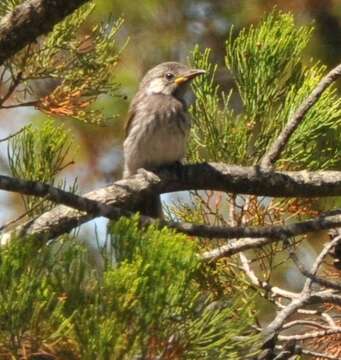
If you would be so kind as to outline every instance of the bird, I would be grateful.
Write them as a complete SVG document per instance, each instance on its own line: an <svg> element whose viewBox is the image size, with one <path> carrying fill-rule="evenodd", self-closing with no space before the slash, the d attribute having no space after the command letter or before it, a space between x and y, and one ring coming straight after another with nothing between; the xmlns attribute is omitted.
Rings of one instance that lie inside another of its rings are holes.
<svg viewBox="0 0 341 360"><path fill-rule="evenodd" d="M131 102L125 127L125 139L123 145L124 166L123 179L136 174L142 168L148 171L161 167L181 162L185 155L187 140L191 125L191 120L187 110L186 95L188 91L190 81L196 77L205 73L205 70L192 68L178 62L164 62L150 69L141 80L138 90ZM159 195L151 195L143 201L140 211L144 216L162 217L162 209Z"/></svg>

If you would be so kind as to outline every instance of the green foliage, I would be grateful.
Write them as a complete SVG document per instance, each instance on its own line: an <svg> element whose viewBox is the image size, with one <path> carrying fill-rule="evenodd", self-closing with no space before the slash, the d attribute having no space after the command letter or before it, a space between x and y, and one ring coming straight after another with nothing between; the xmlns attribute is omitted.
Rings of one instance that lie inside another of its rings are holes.
<svg viewBox="0 0 341 360"><path fill-rule="evenodd" d="M118 96L119 85L113 79L114 70L118 62L121 52L125 45L119 46L116 40L118 32L123 23L122 19L107 19L105 23L97 24L86 29L89 24L89 17L94 9L94 2L90 1L54 27L53 31L39 44L29 46L15 56L7 66L12 76L12 84L18 76L24 88L23 103L28 94L34 98L38 97L34 104L38 109L50 115L58 117L70 117L88 123L102 125L113 119L114 115L107 119L102 110L96 108L95 104L100 96ZM37 89L40 81L51 84L50 88L41 95Z"/></svg>
<svg viewBox="0 0 341 360"><path fill-rule="evenodd" d="M122 219L110 226L111 239L105 246L104 266L101 271L91 268L85 248L69 239L59 244L39 249L29 238L0 249L0 349L18 355L23 347L30 348L32 340L36 351L44 346L55 355L68 351L83 359L129 359L139 356L146 358L155 358L161 355L165 358L198 359L245 359L256 339L251 330L252 314L252 299L245 291L239 294L230 292L217 298L206 286L219 283L215 272L202 266L197 255L197 246L193 240L166 229L159 230L152 227L144 230L139 229L137 216L133 220ZM229 281L238 283L240 279L231 277ZM117 259L111 257L120 248ZM227 284L223 279L220 286Z"/></svg>
<svg viewBox="0 0 341 360"><path fill-rule="evenodd" d="M246 329L250 312L243 314L244 323L235 317L235 305L240 303L240 298L230 298L227 306L222 305L219 310L209 309L212 299L210 294L203 293L198 278L201 268L200 262L196 254L197 247L193 241L168 229L159 230L151 227L143 231L139 230L137 216L134 220L122 219L110 227L111 239L109 247L114 252L116 266L111 265L112 256L106 257L106 270L104 274L104 287L101 294L102 299L109 300L102 324L86 315L83 319L89 325L80 327L86 333L79 336L87 341L81 345L85 352L82 357L89 358L102 351L103 358L111 358L112 350L105 354L105 349L114 347L114 358L130 359L138 355L149 358L154 358L160 355L193 359L205 358L226 358L226 354L236 359L240 358L241 346L233 337ZM229 327L224 326L229 321ZM250 342L255 340L250 336ZM98 313L92 309L92 313Z"/></svg>
<svg viewBox="0 0 341 360"><path fill-rule="evenodd" d="M52 120L47 120L38 126L30 125L25 128L17 135L10 139L8 147L8 157L9 165L12 175L15 177L27 180L33 180L63 187L65 187L62 181L58 181L57 176L62 169L67 166L66 160L69 155L72 144L69 133L61 126L56 126ZM51 206L51 204L36 197L27 196L23 196L24 203L27 211L30 211L32 215L42 212ZM70 190L75 190L75 184Z"/></svg>
<svg viewBox="0 0 341 360"><path fill-rule="evenodd" d="M227 95L214 81L216 69L209 61L210 50L201 53L197 47L192 54L192 63L196 66L201 66L208 70L208 76L199 78L194 84L197 100L192 110L194 121L190 151L190 158L195 161L205 160L230 162L250 165L257 163L296 109L310 93L325 73L325 67L316 64L309 68L303 64L303 51L310 39L312 28L295 26L292 15L274 11L259 25L244 29L235 37L232 30L226 45L226 66L235 80L243 111L238 115L231 110L231 93ZM333 85L309 112L291 140L279 163L282 167L315 169L320 168L334 168L340 164L340 152L337 145L341 142L340 121L340 99L336 95L336 89Z"/></svg>
<svg viewBox="0 0 341 360"><path fill-rule="evenodd" d="M193 51L192 58L192 62L196 68L206 69L207 73L206 77L198 77L193 83L193 88L196 95L197 99L191 110L193 117L193 126L191 134L191 142L189 147L188 156L191 161L197 162L201 159L205 159L213 161L224 161L228 159L235 161L239 158L238 154L234 154L233 151L238 148L234 142L239 140L237 136L238 129L235 129L236 115L229 105L230 101L231 93L227 94L220 89L222 88L214 83L217 66L210 63L210 55L211 51L207 48L202 55L198 46Z"/></svg>
<svg viewBox="0 0 341 360"><path fill-rule="evenodd" d="M302 53L308 43L312 29L311 27L300 27L296 26L292 15L275 11L269 14L261 24L255 27L251 26L247 29L243 29L234 40L232 30L226 45L226 65L233 75L244 107L245 114L250 121L269 115L268 111L282 100L282 95L291 84L299 81L301 73L301 67Z"/></svg>
<svg viewBox="0 0 341 360"><path fill-rule="evenodd" d="M54 266L50 263L52 256L49 248L39 249L31 239L20 240L16 239L9 246L0 248L0 345L1 353L5 352L17 356L23 347L29 343L32 347L31 351L35 352L41 347L43 342L53 341L57 338L61 338L60 334L66 334L69 325L62 313L63 304L58 298L58 294L53 291L49 285L49 277L52 273Z"/></svg>
<svg viewBox="0 0 341 360"><path fill-rule="evenodd" d="M304 62L303 53L311 37L312 27L296 26L292 15L274 11L258 25L243 29L237 36L232 30L226 44L225 70L229 71L236 85L236 89L229 93L216 83L217 67L210 60L210 50L200 51L197 46L192 53L191 63L195 66L206 69L208 75L195 80L193 87L197 99L191 110L194 118L189 153L191 161L221 161L246 165L257 164L300 105L304 102L326 73L326 67L312 61ZM317 202L292 199L266 199L248 196L245 201L242 195L227 196L212 192L192 192L192 208L178 204L173 212L182 220L213 225L272 225L316 215ZM340 144L341 140L341 101L336 86L332 85L310 109L290 139L276 166L284 169L338 169L341 164ZM248 255L259 278L274 281L287 262L287 254L282 242L257 249ZM203 240L204 246L211 248L212 242ZM240 266L236 259L229 257L228 262L236 262L236 266ZM295 237L296 244L303 241L303 237Z"/></svg>
<svg viewBox="0 0 341 360"><path fill-rule="evenodd" d="M248 161L253 162L260 159L272 139L283 123L276 119L276 115L286 93L294 84L299 87L302 75L302 53L308 43L312 31L312 27L295 27L293 16L274 11L258 26L242 30L234 40L232 36L234 31L231 31L230 36L226 44L226 66L233 74L242 103L244 112L243 116L244 130L248 139L244 146L243 152Z"/></svg>
<svg viewBox="0 0 341 360"><path fill-rule="evenodd" d="M2 0L0 3L0 16L4 16L5 15L11 11L17 6L21 4L24 0Z"/></svg>
<svg viewBox="0 0 341 360"><path fill-rule="evenodd" d="M75 244L73 239L39 248L32 239L19 239L0 251L0 353L19 358L23 351L47 351L59 358L106 359L158 358L205 359L247 359L257 339L251 328L256 310L256 299L250 295L247 281L233 258L217 263L214 267L203 265L198 254L204 247L210 248L214 242L198 245L196 240L165 229L153 227L141 230L137 216L132 219L122 219L110 225L108 241L101 250L103 267L97 270L91 264L88 251L83 245ZM296 27L292 15L274 11L259 25L242 30L237 36L231 31L226 47L226 67L235 79L237 91L224 91L216 81L217 66L210 62L211 51L194 49L191 61L195 67L207 69L207 76L195 79L193 87L198 99L192 107L193 123L188 159L193 162L205 160L249 164L256 164L298 106L305 99L325 73L325 68L319 64L303 66L302 54L311 36L312 27ZM118 86L112 77L122 49L115 41L123 20L114 21L86 28L86 23L94 8L91 2L60 23L41 43L29 46L5 65L14 82L19 79L26 91L34 95L34 80L55 79L55 87L35 102L37 108L53 116L65 116L96 124L106 122L103 112L96 108L98 97L105 94L118 96ZM289 143L279 162L281 168L333 168L340 165L340 102L332 86L311 109ZM50 120L39 126L30 125L10 141L8 152L10 169L14 177L45 182L59 186L57 175L65 167L71 144L68 134ZM208 192L204 196L196 191L193 195L194 210L187 206L172 211L172 215L189 221L221 225L227 225L226 215L234 201L241 200ZM247 209L255 223L265 221L272 213L254 198L254 208ZM25 197L25 205L31 216L38 214L52 206L48 202ZM8 11L18 2L7 0L0 5L0 13ZM272 248L263 252L267 268L272 269ZM258 264L263 272L261 256L257 256ZM286 211L283 200L280 216ZM214 199L216 209L209 208ZM240 112L234 110L238 101Z"/></svg>
<svg viewBox="0 0 341 360"><path fill-rule="evenodd" d="M280 162L280 166L288 168L308 168L312 170L325 169L336 169L340 167L341 163L341 153L339 145L341 141L341 99L335 86L332 86L326 90L318 101L306 115L303 122L291 138ZM303 84L299 87L292 86L288 92L280 116L284 119L288 118L295 110L307 97L326 73L326 67L319 64L317 64L306 70L305 68Z"/></svg>

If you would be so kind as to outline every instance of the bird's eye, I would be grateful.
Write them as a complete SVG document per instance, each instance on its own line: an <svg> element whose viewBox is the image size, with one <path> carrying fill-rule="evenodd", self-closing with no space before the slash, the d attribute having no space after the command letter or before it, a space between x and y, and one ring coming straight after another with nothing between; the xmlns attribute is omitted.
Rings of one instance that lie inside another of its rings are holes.
<svg viewBox="0 0 341 360"><path fill-rule="evenodd" d="M169 72L168 74L167 72L165 76L167 80L169 80L173 79L174 75L175 74L173 74Z"/></svg>

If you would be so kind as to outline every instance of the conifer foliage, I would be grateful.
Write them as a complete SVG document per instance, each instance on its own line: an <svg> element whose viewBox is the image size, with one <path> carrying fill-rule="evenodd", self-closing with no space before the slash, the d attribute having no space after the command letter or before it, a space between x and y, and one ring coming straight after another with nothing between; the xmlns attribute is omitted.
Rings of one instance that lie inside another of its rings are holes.
<svg viewBox="0 0 341 360"><path fill-rule="evenodd" d="M211 251L227 243L224 239L214 241L187 236L156 223L142 228L139 213L110 222L105 239L96 250L96 262L90 248L81 242L77 231L45 242L21 233L0 249L0 359L83 359L87 360L148 359L272 359L276 356L312 354L319 342L313 340L307 345L299 332L294 332L296 338L280 331L295 325L279 321L275 313L315 291L308 275L302 292L297 294L271 285L272 280L288 270L288 259L302 270L295 252L300 247L304 249L307 239L306 235L283 238L279 241L215 261L206 261ZM265 17L261 23L236 32L232 30L226 42L225 72L231 74L235 82L235 88L229 92L216 83L217 66L211 62L211 50L195 47L189 60L193 65L207 70L206 76L195 79L192 86L197 98L191 109L193 121L187 162L211 161L257 166L297 108L308 96L326 73L326 68L318 62L304 62L303 55L313 30L312 26L297 26L292 15L275 10ZM0 99L0 110L20 107L33 106L51 118L41 123L35 121L8 139L8 167L13 177L46 183L74 193L78 190L77 180L69 187L59 173L72 162L73 141L71 131L65 129L61 121L80 121L94 125L105 124L109 120L97 104L101 96L119 96L119 86L112 76L125 46L116 41L123 19L109 19L105 23L92 26L84 34L84 25L95 8L91 1L56 26L50 34L23 49L0 68L0 81L6 88ZM169 208L169 219L219 226L278 225L318 214L324 205L319 199L277 199L212 192L194 191L190 193L191 205L178 203ZM307 169L311 170L340 168L341 116L341 100L332 84L308 112L288 143L278 162L278 168L286 170ZM26 210L26 218L32 221L53 207L54 202L26 195L22 197ZM303 318L301 323L317 325L324 330L323 315L328 312L337 313L341 310L326 300L318 310L311 309L311 319ZM3 0L0 5L0 16L12 11L22 1ZM318 257L313 276L322 268L335 278L340 270L320 267L328 252ZM272 341L265 342L262 329L264 318L274 330ZM324 351L341 352L339 345L332 339ZM316 281L323 290L314 293L315 300L323 297L327 284ZM38 90L40 81L47 81L52 85L42 94ZM339 335L341 327L335 322L330 333ZM338 297L341 289L329 284ZM288 350L294 339L296 344Z"/></svg>

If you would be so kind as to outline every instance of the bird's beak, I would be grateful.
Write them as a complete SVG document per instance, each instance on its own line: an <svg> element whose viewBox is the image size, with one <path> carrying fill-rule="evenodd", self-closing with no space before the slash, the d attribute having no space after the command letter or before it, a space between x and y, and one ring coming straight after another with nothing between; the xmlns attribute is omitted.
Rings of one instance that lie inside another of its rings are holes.
<svg viewBox="0 0 341 360"><path fill-rule="evenodd" d="M190 80L199 75L205 74L206 72L205 70L199 69L192 69L176 77L175 82L178 86L179 85L183 84Z"/></svg>

